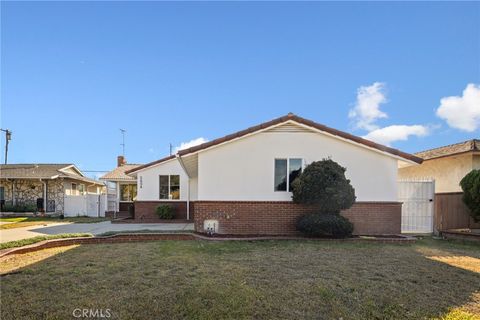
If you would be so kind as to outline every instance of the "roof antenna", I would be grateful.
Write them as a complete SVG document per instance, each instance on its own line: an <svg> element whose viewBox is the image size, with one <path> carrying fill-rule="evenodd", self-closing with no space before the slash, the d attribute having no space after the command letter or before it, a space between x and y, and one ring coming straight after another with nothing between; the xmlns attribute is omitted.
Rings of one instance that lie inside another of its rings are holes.
<svg viewBox="0 0 480 320"><path fill-rule="evenodd" d="M170 142L169 144L169 149L170 157L172 154L173 146Z"/></svg>
<svg viewBox="0 0 480 320"><path fill-rule="evenodd" d="M120 130L122 135L122 143L120 144L122 147L122 156L125 156L125 135L126 131L127 130L119 128L121 129Z"/></svg>

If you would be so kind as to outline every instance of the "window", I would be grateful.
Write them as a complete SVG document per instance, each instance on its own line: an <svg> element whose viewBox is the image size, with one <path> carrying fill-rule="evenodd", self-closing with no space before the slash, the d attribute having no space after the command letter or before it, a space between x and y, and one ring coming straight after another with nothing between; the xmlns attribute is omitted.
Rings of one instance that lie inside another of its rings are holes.
<svg viewBox="0 0 480 320"><path fill-rule="evenodd" d="M274 191L287 191L291 192L292 188L292 183L295 179L301 173L303 165L303 160L299 158L290 158L288 159L275 159L274 187Z"/></svg>
<svg viewBox="0 0 480 320"><path fill-rule="evenodd" d="M85 193L85 185L83 184L79 184L78 186L78 190L80 195L84 195Z"/></svg>
<svg viewBox="0 0 480 320"><path fill-rule="evenodd" d="M160 175L159 178L159 195L160 199L171 199L176 200L180 199L180 176L178 175Z"/></svg>
<svg viewBox="0 0 480 320"><path fill-rule="evenodd" d="M76 183L72 183L71 186L71 195L77 195L77 185Z"/></svg>
<svg viewBox="0 0 480 320"><path fill-rule="evenodd" d="M137 192L137 187L136 185L126 184L121 184L120 187L120 201L125 201L130 202L136 200Z"/></svg>

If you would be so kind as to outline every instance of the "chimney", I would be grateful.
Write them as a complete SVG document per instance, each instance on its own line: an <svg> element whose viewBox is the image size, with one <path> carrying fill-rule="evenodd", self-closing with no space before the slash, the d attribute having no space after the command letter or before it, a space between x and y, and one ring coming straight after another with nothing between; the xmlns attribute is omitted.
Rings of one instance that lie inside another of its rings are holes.
<svg viewBox="0 0 480 320"><path fill-rule="evenodd" d="M117 167L119 167L125 164L126 164L126 160L125 160L124 156L117 156Z"/></svg>

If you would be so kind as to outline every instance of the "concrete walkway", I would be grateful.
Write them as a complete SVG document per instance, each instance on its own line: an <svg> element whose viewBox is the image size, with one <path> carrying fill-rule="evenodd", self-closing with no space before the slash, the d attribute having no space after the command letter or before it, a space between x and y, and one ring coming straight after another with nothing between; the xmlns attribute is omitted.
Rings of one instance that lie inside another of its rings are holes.
<svg viewBox="0 0 480 320"><path fill-rule="evenodd" d="M164 231L193 231L193 223L147 223L149 224L117 223L113 224L109 221L103 221L105 222L93 223L54 223L46 225L41 225L19 228L0 230L0 243L24 239L42 235L52 235L64 233L90 233L94 235L98 235L106 232L115 231L137 231L141 230Z"/></svg>

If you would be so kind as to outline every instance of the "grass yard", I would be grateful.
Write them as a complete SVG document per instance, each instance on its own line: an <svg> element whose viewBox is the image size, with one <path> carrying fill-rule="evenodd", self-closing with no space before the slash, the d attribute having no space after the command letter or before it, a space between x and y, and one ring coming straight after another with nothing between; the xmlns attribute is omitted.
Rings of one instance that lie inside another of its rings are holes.
<svg viewBox="0 0 480 320"><path fill-rule="evenodd" d="M46 235L38 236L30 238L27 238L19 240L1 243L0 244L0 250L12 248L20 247L40 242L46 240L60 239L65 238L88 237L92 237L93 235L89 233L62 233L64 234Z"/></svg>
<svg viewBox="0 0 480 320"><path fill-rule="evenodd" d="M426 239L411 245L399 245L368 243L348 243L321 241L270 241L248 242L166 241L118 244L85 245L59 249L50 249L30 254L7 257L0 261L1 281L1 319L71 319L74 308L109 309L113 319L341 319L480 319L480 246Z"/></svg>
<svg viewBox="0 0 480 320"><path fill-rule="evenodd" d="M39 225L45 225L51 223L63 222L78 223L95 223L109 220L109 218L80 216L81 217L66 217L63 219L56 217L22 217L4 218L0 218L0 222L2 222L5 224L0 224L0 229L9 229L25 227Z"/></svg>

